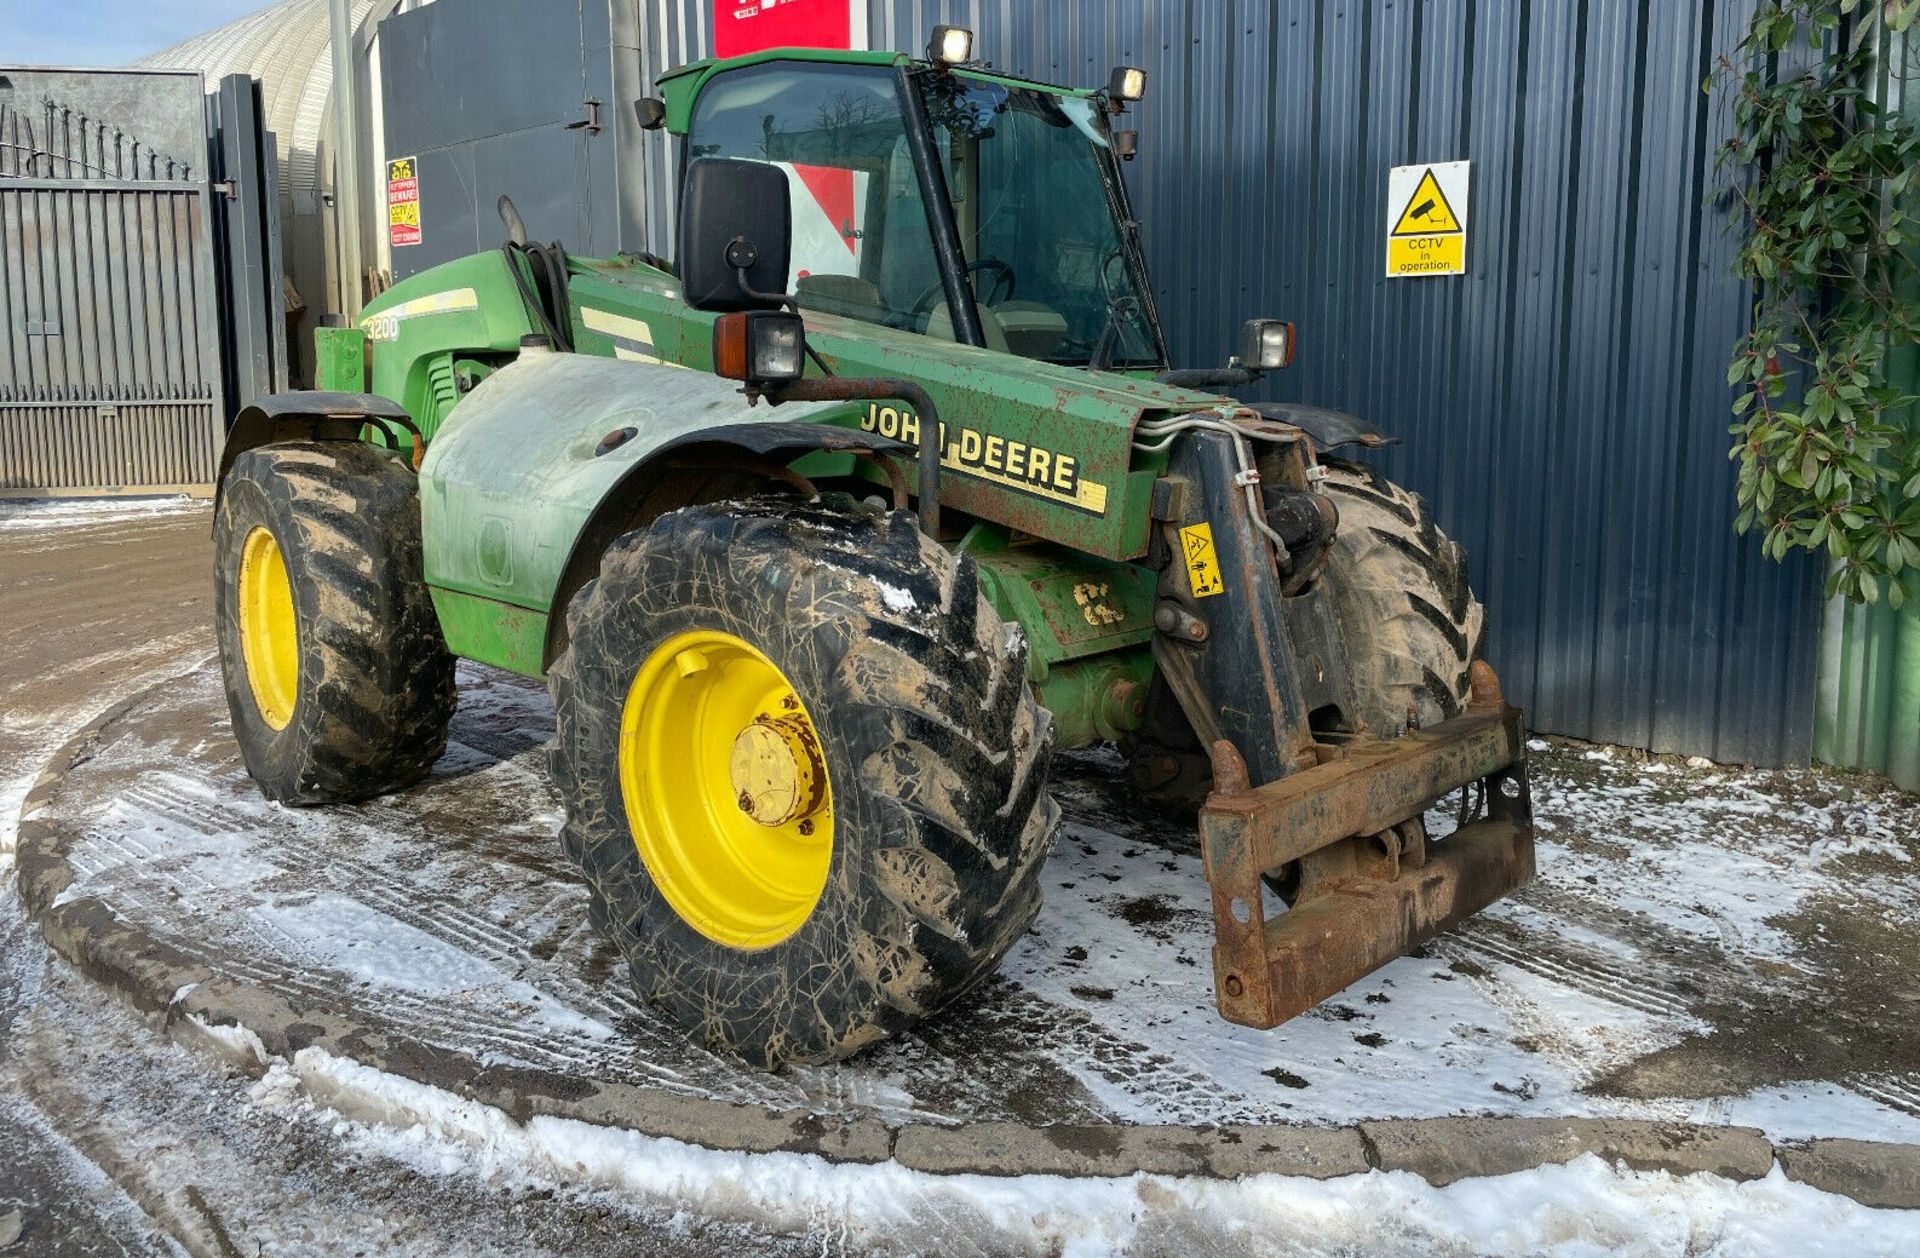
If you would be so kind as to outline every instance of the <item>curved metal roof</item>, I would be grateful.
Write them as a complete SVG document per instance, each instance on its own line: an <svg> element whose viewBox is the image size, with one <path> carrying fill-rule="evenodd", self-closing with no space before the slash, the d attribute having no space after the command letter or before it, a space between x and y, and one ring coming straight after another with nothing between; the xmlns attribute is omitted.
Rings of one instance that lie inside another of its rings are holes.
<svg viewBox="0 0 1920 1258"><path fill-rule="evenodd" d="M265 124L276 135L282 193L319 193L321 184L316 155L326 120L332 73L328 0L283 0L256 12L136 60L136 67L198 69L211 81L230 73L246 73L261 80ZM353 0L353 24L358 31L375 0Z"/></svg>

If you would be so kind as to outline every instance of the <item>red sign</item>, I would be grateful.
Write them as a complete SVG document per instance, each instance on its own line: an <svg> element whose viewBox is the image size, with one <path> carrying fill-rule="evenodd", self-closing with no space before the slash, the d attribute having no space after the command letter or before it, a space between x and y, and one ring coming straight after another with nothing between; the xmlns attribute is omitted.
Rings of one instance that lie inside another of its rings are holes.
<svg viewBox="0 0 1920 1258"><path fill-rule="evenodd" d="M719 57L730 57L777 47L798 47L844 49L853 47L853 5L865 0L714 0L714 52Z"/></svg>

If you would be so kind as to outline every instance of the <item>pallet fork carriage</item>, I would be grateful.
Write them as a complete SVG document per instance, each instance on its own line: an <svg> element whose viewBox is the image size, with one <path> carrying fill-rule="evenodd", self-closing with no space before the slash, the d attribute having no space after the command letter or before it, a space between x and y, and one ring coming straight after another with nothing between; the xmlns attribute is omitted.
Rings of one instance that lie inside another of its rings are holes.
<svg viewBox="0 0 1920 1258"><path fill-rule="evenodd" d="M1227 1019L1274 1027L1497 899L1533 874L1523 723L1479 653L1484 619L1459 550L1418 497L1339 453L1387 441L1359 419L1305 405L1243 404L1226 394L1292 362L1293 324L1248 320L1226 367L1171 370L1121 166L1135 139L1113 123L1145 89L1137 69L1085 91L1009 77L972 62L967 32L943 26L927 57L787 48L680 68L640 113L683 139L677 257L584 258L534 242L504 197L505 246L410 276L370 303L359 328L318 331L319 390L262 399L239 416L224 454L216 524L216 605L232 723L248 769L272 798L307 806L359 799L419 782L445 745L458 657L547 680L557 720L549 767L567 815L559 840L640 993L702 1040L768 1066L845 1058L975 991L1033 919L1060 811L1045 787L1054 749L1116 742L1143 797L1195 810L1215 921L1215 998ZM1460 792L1459 828L1431 837L1424 818ZM825 187L842 216L804 226Z"/></svg>
<svg viewBox="0 0 1920 1258"><path fill-rule="evenodd" d="M1196 596L1193 575L1169 564L1161 584L1165 620L1182 628L1158 647L1162 673L1200 691L1186 706L1215 723L1208 740L1212 786L1199 815L1202 854L1213 901L1215 995L1224 1018L1264 1029L1293 1017L1530 880L1534 849L1521 712L1506 704L1493 669L1482 659L1470 664L1467 704L1455 718L1390 739L1366 731L1328 736L1312 729L1311 710L1339 700L1352 670L1327 667L1342 645L1328 629L1324 605L1311 594L1286 596L1275 545L1244 506L1234 447L1242 438L1217 431L1196 433L1174 463L1162 494L1169 540L1207 521L1216 565L1215 594ZM1477 800L1456 833L1429 846L1423 817L1451 794L1477 787ZM1289 426L1242 414L1239 423L1281 443L1285 458L1303 477L1310 441ZM1291 905L1269 915L1265 889L1285 871L1291 871Z"/></svg>
<svg viewBox="0 0 1920 1258"><path fill-rule="evenodd" d="M1214 789L1201 813L1202 848L1213 901L1216 935L1213 955L1217 1003L1224 1018L1264 1029L1285 1021L1526 883L1534 874L1534 848L1520 711L1505 704L1491 667L1475 665L1472 701L1464 715L1395 740L1358 740L1331 752L1329 759L1262 787L1252 788L1239 753L1224 739L1212 745ZM1431 852L1419 818L1451 793L1477 787L1485 817L1458 828ZM1262 907L1263 876L1297 861L1303 865L1302 890L1289 911L1269 921Z"/></svg>

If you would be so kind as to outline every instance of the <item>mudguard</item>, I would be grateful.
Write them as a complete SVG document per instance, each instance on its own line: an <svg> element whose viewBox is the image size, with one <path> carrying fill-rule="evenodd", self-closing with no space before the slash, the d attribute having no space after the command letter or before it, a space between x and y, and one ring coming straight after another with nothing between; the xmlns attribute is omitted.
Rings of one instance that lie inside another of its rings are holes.
<svg viewBox="0 0 1920 1258"><path fill-rule="evenodd" d="M451 412L428 448L420 473L425 572L430 587L547 614L583 553L605 547L603 521L616 516L624 523L632 501L665 456L715 445L784 463L813 450L910 451L875 434L823 425L825 419L852 413L844 403L753 408L735 383L698 371L584 354L528 353L486 379Z"/></svg>
<svg viewBox="0 0 1920 1258"><path fill-rule="evenodd" d="M234 460L247 450L275 442L294 440L327 441L358 441L369 424L400 436L413 428L413 422L400 403L374 394L310 390L272 394L256 400L242 409L229 430L222 450L216 485L216 501Z"/></svg>
<svg viewBox="0 0 1920 1258"><path fill-rule="evenodd" d="M1376 448L1398 443L1400 439L1383 434L1359 417L1327 408L1291 403L1255 403L1250 407L1265 418L1298 427L1307 433L1317 449L1326 450L1352 445Z"/></svg>

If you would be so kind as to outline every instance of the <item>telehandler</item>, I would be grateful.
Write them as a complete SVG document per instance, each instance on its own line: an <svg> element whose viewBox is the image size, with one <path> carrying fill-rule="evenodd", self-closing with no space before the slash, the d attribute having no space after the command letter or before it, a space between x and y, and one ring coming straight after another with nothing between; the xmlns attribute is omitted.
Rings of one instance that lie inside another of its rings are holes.
<svg viewBox="0 0 1920 1258"><path fill-rule="evenodd" d="M1040 910L1040 873L1059 820L1046 786L1053 750L1117 742L1142 796L1198 808L1199 845L1213 902L1216 1003L1233 1022L1272 1028L1515 888L1534 871L1523 732L1479 650L1483 620L1460 548L1440 533L1422 499L1332 452L1386 440L1354 417L1308 406L1240 403L1227 394L1292 360L1293 325L1253 319L1224 368L1172 370L1121 168L1135 137L1116 125L1145 87L1137 68L1086 91L1012 78L972 61L969 32L940 27L926 55L786 49L684 65L635 108L680 140L677 256L580 257L533 241L504 197L505 246L423 271L370 302L358 327L319 330L317 389L260 398L236 419L223 453L216 523L218 632L233 728L248 769L268 797L299 806L355 801L419 783L446 747L458 656L547 681L557 716L549 766L567 813L560 841L590 888L591 918L623 954L639 992L705 1042L769 1066L844 1058L946 1006L987 976ZM1423 816L1458 791L1464 824L1430 841Z"/></svg>

